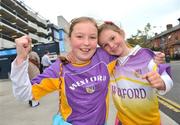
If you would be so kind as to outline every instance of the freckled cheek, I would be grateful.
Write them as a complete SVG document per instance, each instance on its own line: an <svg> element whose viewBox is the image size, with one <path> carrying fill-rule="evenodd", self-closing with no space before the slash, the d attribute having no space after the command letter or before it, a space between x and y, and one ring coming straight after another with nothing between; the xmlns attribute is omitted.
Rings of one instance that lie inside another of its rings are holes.
<svg viewBox="0 0 180 125"><path fill-rule="evenodd" d="M98 47L97 46L97 42L93 42L92 44L91 42L91 47L94 48Z"/></svg>
<svg viewBox="0 0 180 125"><path fill-rule="evenodd" d="M115 43L124 44L125 43L124 39L120 38L122 39L117 40L117 42Z"/></svg>
<svg viewBox="0 0 180 125"><path fill-rule="evenodd" d="M77 42L75 43L71 43L71 47L74 48L80 48L82 45L82 43Z"/></svg>
<svg viewBox="0 0 180 125"><path fill-rule="evenodd" d="M93 48L97 48L97 44L96 44L91 47Z"/></svg>

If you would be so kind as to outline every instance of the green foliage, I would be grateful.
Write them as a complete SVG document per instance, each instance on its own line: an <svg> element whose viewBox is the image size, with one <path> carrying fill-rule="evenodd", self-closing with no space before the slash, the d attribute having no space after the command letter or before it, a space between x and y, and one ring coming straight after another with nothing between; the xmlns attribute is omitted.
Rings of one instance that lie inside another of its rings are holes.
<svg viewBox="0 0 180 125"><path fill-rule="evenodd" d="M127 38L127 42L132 46L134 46L138 44L139 45L143 47L149 48L150 47L147 41L148 39L152 37L153 36L150 36L151 27L150 23L147 23L144 28L143 30L139 30L138 28L136 35L132 35L128 40Z"/></svg>
<svg viewBox="0 0 180 125"><path fill-rule="evenodd" d="M157 47L152 47L150 48L154 51L161 51L161 48Z"/></svg>

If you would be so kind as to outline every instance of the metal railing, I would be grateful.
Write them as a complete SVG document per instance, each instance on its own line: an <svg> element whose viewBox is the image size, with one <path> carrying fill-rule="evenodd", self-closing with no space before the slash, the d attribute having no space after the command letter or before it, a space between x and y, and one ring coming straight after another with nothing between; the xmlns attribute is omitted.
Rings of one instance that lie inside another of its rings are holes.
<svg viewBox="0 0 180 125"><path fill-rule="evenodd" d="M1 17L0 18L1 22L2 22L16 29L17 29L22 32L27 34L29 33L22 28L16 25L13 25L12 23L5 19Z"/></svg>
<svg viewBox="0 0 180 125"><path fill-rule="evenodd" d="M25 21L25 22L29 21L24 17L19 14L19 13L12 9L8 6L2 2L0 2L0 4L1 6L9 11L20 18L21 19Z"/></svg>
<svg viewBox="0 0 180 125"><path fill-rule="evenodd" d="M14 41L15 39L10 36L6 34L0 33L0 38L2 38L10 41Z"/></svg>

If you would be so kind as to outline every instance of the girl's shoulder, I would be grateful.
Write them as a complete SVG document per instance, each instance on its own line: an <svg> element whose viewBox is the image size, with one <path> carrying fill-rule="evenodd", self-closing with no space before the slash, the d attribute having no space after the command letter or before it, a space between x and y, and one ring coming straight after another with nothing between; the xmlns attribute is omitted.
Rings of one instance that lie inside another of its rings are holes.
<svg viewBox="0 0 180 125"><path fill-rule="evenodd" d="M147 48L142 48L139 46L140 47L135 47L133 50L133 51L129 56L128 62L133 61L131 62L137 61L135 62L140 61L146 61L144 60L148 61L152 59L154 55L154 52L151 50Z"/></svg>
<svg viewBox="0 0 180 125"><path fill-rule="evenodd" d="M156 54L153 52L153 51L148 48L141 48L138 53L142 55L144 55L152 57Z"/></svg>
<svg viewBox="0 0 180 125"><path fill-rule="evenodd" d="M109 54L103 49L99 47L98 47L92 59L98 59L100 61L104 61L108 63L116 59L117 59L117 57Z"/></svg>

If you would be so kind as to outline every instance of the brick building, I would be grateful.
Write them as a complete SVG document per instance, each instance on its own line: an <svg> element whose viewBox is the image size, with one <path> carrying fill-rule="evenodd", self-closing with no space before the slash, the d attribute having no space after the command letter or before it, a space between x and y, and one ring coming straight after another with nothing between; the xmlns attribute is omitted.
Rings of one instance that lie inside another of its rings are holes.
<svg viewBox="0 0 180 125"><path fill-rule="evenodd" d="M171 58L180 59L180 18L177 20L179 20L179 24L175 26L174 26L171 24L167 24L166 26L166 30L162 32L159 34L155 34L155 36L151 38L148 42L149 45L150 43L151 49L158 50L160 50L164 52L166 54L170 55Z"/></svg>

